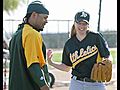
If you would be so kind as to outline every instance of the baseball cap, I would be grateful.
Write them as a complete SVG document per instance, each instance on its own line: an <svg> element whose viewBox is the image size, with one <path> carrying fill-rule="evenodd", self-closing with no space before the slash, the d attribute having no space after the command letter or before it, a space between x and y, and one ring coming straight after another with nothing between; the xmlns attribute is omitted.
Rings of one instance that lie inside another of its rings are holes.
<svg viewBox="0 0 120 90"><path fill-rule="evenodd" d="M80 11L82 12L77 12L75 16L75 22L78 23L81 21L84 21L88 23L89 25L89 21L90 17L89 13L88 13L84 11Z"/></svg>
<svg viewBox="0 0 120 90"><path fill-rule="evenodd" d="M49 15L49 12L42 3L43 2L41 2L37 0L38 1L34 1L29 4L27 9L27 13L37 12L37 13L41 14L45 14Z"/></svg>

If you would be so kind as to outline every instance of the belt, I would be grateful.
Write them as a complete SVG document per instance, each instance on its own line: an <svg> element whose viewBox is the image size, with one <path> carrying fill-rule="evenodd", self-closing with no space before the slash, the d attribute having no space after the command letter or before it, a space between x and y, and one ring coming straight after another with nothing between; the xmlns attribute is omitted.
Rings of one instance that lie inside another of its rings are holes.
<svg viewBox="0 0 120 90"><path fill-rule="evenodd" d="M82 78L75 76L70 77L73 78L73 79L82 81L87 82L97 82L101 83L102 82L96 81L86 77Z"/></svg>

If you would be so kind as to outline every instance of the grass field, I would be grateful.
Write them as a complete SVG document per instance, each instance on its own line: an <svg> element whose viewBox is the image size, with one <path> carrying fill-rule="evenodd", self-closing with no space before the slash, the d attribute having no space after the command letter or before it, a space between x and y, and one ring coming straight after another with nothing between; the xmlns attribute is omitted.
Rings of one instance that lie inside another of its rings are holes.
<svg viewBox="0 0 120 90"><path fill-rule="evenodd" d="M62 58L62 53L58 52L57 52L53 54L53 61L57 62L61 62ZM112 63L113 62L114 65L116 62L117 57L116 59L117 56L117 51L114 49L110 49L110 53L113 59Z"/></svg>
<svg viewBox="0 0 120 90"><path fill-rule="evenodd" d="M116 64L117 60L116 62L117 58L117 51L115 50L110 50L111 55L113 59L113 64Z"/></svg>

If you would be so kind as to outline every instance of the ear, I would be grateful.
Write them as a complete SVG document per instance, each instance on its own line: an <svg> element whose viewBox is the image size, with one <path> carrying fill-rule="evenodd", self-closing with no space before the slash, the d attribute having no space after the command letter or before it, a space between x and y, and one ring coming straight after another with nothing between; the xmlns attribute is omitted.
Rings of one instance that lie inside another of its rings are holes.
<svg viewBox="0 0 120 90"><path fill-rule="evenodd" d="M37 14L36 12L32 12L31 17L34 18L38 15Z"/></svg>

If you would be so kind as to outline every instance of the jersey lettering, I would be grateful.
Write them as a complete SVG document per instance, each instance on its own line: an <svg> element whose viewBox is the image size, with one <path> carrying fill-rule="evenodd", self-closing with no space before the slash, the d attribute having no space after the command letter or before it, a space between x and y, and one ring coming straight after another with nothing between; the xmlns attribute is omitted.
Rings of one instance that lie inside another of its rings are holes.
<svg viewBox="0 0 120 90"><path fill-rule="evenodd" d="M80 48L79 52L80 50L80 54L78 56L78 51L76 51L73 53L71 54L70 52L70 59L73 64L73 66L77 65L78 63L94 55L98 52L98 50L96 46L97 45L92 46L87 46L86 50L83 49L85 48Z"/></svg>

